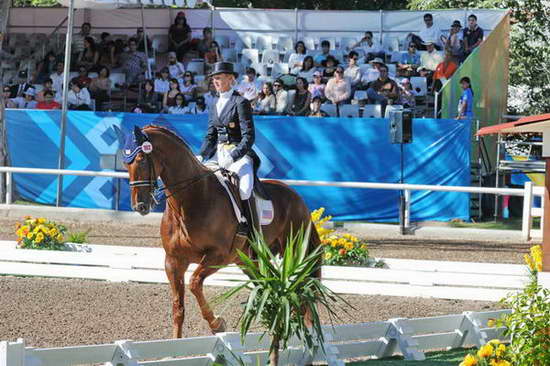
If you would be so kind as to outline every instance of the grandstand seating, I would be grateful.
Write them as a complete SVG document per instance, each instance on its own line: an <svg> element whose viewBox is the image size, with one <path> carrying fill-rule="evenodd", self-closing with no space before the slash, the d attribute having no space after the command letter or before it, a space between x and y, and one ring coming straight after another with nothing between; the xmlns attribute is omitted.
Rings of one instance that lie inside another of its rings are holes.
<svg viewBox="0 0 550 366"><path fill-rule="evenodd" d="M242 50L241 61L243 65L247 66L251 64L259 63L259 53L257 49L249 48Z"/></svg>
<svg viewBox="0 0 550 366"><path fill-rule="evenodd" d="M368 104L364 106L363 114L363 118L380 118L382 117L381 110L381 105L369 104Z"/></svg>
<svg viewBox="0 0 550 366"><path fill-rule="evenodd" d="M339 106L339 116L341 117L345 117L358 118L360 115L360 106L357 104L344 104Z"/></svg>
<svg viewBox="0 0 550 366"><path fill-rule="evenodd" d="M328 103L325 103L321 105L321 110L328 114L329 117L336 117L338 116L337 109L337 105Z"/></svg>

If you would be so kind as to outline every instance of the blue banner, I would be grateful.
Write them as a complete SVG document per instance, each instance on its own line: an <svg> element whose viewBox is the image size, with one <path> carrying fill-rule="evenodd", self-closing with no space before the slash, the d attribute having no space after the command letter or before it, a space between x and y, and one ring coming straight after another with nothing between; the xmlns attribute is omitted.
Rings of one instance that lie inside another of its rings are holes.
<svg viewBox="0 0 550 366"><path fill-rule="evenodd" d="M332 118L311 118L276 116L255 116L256 136L255 150L263 161L259 173L261 178L398 183L400 178L400 147L390 143L388 119ZM115 154L119 147L114 124L129 132L135 125L157 124L171 128L184 138L193 149L198 150L206 129L207 116L83 112L71 110L68 114L65 169L86 170L100 170L100 157L104 154ZM404 146L404 182L414 184L453 185L470 186L470 121L423 119L414 119L413 124L413 143ZM60 111L7 110L8 147L12 167L57 168L58 156ZM325 187L296 187L311 210L323 206L337 220L361 220L389 222L398 220L398 191ZM412 193L411 221L469 219L469 195L464 193L416 191ZM109 178L64 176L63 206L114 209L117 180ZM24 199L45 204L54 204L58 177L50 175L15 174L14 179L17 192ZM120 180L120 208L128 210L130 205L127 180Z"/></svg>

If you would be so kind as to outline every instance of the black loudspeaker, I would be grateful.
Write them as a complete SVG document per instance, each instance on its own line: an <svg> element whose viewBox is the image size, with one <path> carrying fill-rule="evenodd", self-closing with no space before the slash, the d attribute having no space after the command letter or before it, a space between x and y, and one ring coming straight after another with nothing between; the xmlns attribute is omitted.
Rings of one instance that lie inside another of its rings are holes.
<svg viewBox="0 0 550 366"><path fill-rule="evenodd" d="M391 143L396 144L411 143L413 139L412 132L412 123L413 115L411 110L405 109L400 110L391 110L389 113L390 129L390 133Z"/></svg>

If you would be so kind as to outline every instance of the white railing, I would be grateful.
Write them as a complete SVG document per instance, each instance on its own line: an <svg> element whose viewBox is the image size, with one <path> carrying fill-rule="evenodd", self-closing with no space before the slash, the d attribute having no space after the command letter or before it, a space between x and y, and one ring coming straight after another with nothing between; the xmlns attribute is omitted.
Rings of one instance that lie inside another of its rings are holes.
<svg viewBox="0 0 550 366"><path fill-rule="evenodd" d="M298 180L280 180L290 186L309 186L372 189L378 189L399 190L403 191L405 199L405 207L404 224L405 228L410 228L410 211L411 191L432 191L455 192L520 196L524 197L524 204L522 228L522 235L525 240L530 240L534 236L541 236L539 231L534 232L531 230L533 217L542 217L542 208L533 208L532 205L534 196L544 196L544 188L533 186L531 182L527 182L523 189L515 188L496 188L486 187L452 186L412 184L388 183L362 182L342 182L320 181ZM129 178L128 172L100 171L66 170L33 168L13 167L0 167L0 173L6 173L6 191L5 204L12 204L13 200L12 194L13 188L12 174L37 174L60 175L93 176L119 178Z"/></svg>
<svg viewBox="0 0 550 366"><path fill-rule="evenodd" d="M488 320L498 318L510 312L506 310L486 312L465 312L461 314L412 319L400 318L368 323L328 326L323 327L325 353L318 346L310 354L302 343L295 338L290 340L287 348L280 351L280 365L303 365L322 362L332 366L345 366L345 360L360 358L385 358L400 352L408 360L425 360L425 352L429 350L456 348L474 345L479 347L492 339L510 340L503 335L504 328L488 327ZM107 366L135 366L139 365L172 366L210 366L224 359L229 366L243 366L265 365L268 360L269 337L263 337L258 333L248 334L242 343L239 333L219 333L213 336L178 339L143 341L135 341L126 340L108 344L51 348L38 348L26 347L23 339L13 342L0 342L0 366L29 366L34 365L49 366L91 364L101 363Z"/></svg>

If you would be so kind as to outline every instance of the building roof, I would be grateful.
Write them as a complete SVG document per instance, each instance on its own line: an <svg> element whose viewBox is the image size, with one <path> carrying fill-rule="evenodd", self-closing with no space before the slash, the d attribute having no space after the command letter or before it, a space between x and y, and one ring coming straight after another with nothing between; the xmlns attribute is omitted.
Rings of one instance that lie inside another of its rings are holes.
<svg viewBox="0 0 550 366"><path fill-rule="evenodd" d="M540 132L544 130L550 130L550 113L546 114L524 117L515 121L481 128L476 134L478 136L502 133L517 133Z"/></svg>

